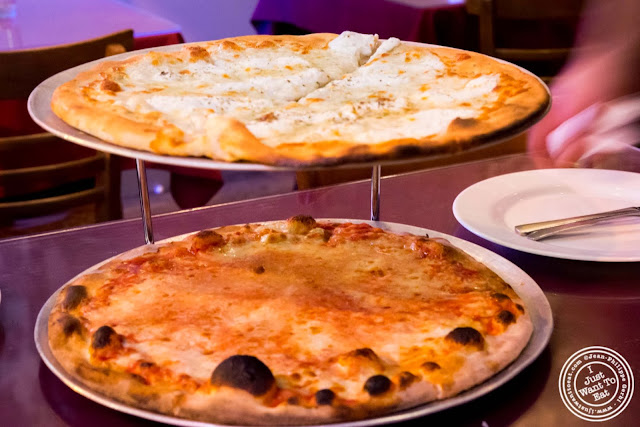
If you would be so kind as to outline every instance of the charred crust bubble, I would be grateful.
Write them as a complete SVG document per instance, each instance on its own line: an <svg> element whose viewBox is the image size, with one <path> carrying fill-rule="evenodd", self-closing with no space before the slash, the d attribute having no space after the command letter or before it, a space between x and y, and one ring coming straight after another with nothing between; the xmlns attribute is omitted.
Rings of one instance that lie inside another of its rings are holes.
<svg viewBox="0 0 640 427"><path fill-rule="evenodd" d="M475 329L471 327L458 327L453 330L445 337L452 341L462 345L469 346L474 346L480 348L482 348L484 341L482 334Z"/></svg>
<svg viewBox="0 0 640 427"><path fill-rule="evenodd" d="M76 317L66 314L65 313L58 321L62 329L63 334L67 337L69 337L74 333L81 333L82 329L81 322Z"/></svg>
<svg viewBox="0 0 640 427"><path fill-rule="evenodd" d="M400 387L402 388L406 388L407 387L417 380L417 376L416 376L410 372L406 371L404 371L400 373L398 378Z"/></svg>
<svg viewBox="0 0 640 427"><path fill-rule="evenodd" d="M107 346L111 343L112 339L117 337L117 334L114 329L107 325L104 325L97 329L93 336L91 346L95 349L99 349L103 348Z"/></svg>
<svg viewBox="0 0 640 427"><path fill-rule="evenodd" d="M503 301L510 300L510 297L502 293L493 293L491 296L498 301Z"/></svg>
<svg viewBox="0 0 640 427"><path fill-rule="evenodd" d="M515 317L513 313L507 310L503 310L497 315L497 319L504 325L508 325L514 322L515 321Z"/></svg>
<svg viewBox="0 0 640 427"><path fill-rule="evenodd" d="M320 389L322 390L318 390L315 394L315 399L317 404L320 405L331 405L336 396L335 395L335 394L332 390L328 389Z"/></svg>
<svg viewBox="0 0 640 427"><path fill-rule="evenodd" d="M526 312L525 311L524 307L520 304L516 304L516 308L522 313Z"/></svg>
<svg viewBox="0 0 640 427"><path fill-rule="evenodd" d="M425 371L432 372L441 369L440 365L436 363L431 361L426 361L428 362L424 362L421 366Z"/></svg>
<svg viewBox="0 0 640 427"><path fill-rule="evenodd" d="M265 270L264 266L260 265L261 266L258 266L253 269L254 273L258 274L262 274L266 271Z"/></svg>
<svg viewBox="0 0 640 427"><path fill-rule="evenodd" d="M261 396L271 389L275 382L275 379L272 373L266 365L256 357L247 355L234 355L221 362L214 370L211 377L211 384L219 386L227 386L244 390L255 396Z"/></svg>
<svg viewBox="0 0 640 427"><path fill-rule="evenodd" d="M81 302L81 301L87 297L87 290L85 286L79 285L73 285L67 287L65 291L65 297L63 301L62 306L65 310L71 310L77 307Z"/></svg>
<svg viewBox="0 0 640 427"><path fill-rule="evenodd" d="M383 375L374 375L368 379L365 383L364 388L371 396L376 396L384 393L390 389L392 383L389 378Z"/></svg>
<svg viewBox="0 0 640 427"><path fill-rule="evenodd" d="M378 360L378 356L376 354L372 349L368 348L362 348L354 350L352 354L357 357L363 357L370 360Z"/></svg>

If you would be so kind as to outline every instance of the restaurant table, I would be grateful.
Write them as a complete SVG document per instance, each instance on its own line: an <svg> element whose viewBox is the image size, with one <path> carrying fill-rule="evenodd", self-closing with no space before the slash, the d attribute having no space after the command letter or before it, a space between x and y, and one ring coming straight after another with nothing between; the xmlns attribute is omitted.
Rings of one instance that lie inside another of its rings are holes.
<svg viewBox="0 0 640 427"><path fill-rule="evenodd" d="M382 38L396 37L405 40L437 44L455 47L470 47L468 42L478 29L468 23L464 0L276 0L259 0L252 16L252 23L259 34L274 34L292 32L328 32L339 33L346 30L364 33L377 34Z"/></svg>
<svg viewBox="0 0 640 427"><path fill-rule="evenodd" d="M473 401L406 423L411 425L492 426L558 426L591 425L576 417L563 406L558 390L558 379L563 364L575 351L592 346L605 346L618 352L630 363L635 380L640 379L640 263L604 263L566 260L525 253L499 246L468 232L457 222L452 213L452 203L459 193L472 184L493 176L536 168L536 163L526 155L522 154L387 177L381 181L381 220L423 227L458 237L485 247L517 265L532 277L544 292L553 310L554 327L550 342L535 361L507 383ZM0 241L0 419L5 426L118 426L151 425L155 423L106 408L75 393L54 376L41 360L36 350L33 334L36 316L49 296L72 277L98 262L144 243L141 220L126 220L30 237ZM222 225L281 219L297 214L308 214L318 218L337 218L370 219L370 182L361 181L346 184L155 216L154 227L157 240L184 233ZM637 393L622 414L603 425L622 426L637 425L640 415L640 397Z"/></svg>

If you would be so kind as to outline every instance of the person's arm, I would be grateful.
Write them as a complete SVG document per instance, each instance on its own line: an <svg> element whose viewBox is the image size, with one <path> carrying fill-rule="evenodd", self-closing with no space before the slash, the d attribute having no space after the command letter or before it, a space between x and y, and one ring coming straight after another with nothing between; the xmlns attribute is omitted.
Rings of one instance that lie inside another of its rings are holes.
<svg viewBox="0 0 640 427"><path fill-rule="evenodd" d="M548 157L557 162L576 162L587 148L583 133L578 132L559 145L548 146L547 136L563 123L589 107L640 91L640 25L635 21L640 14L640 0L591 0L585 10L577 40L575 53L566 66L551 84L552 108L545 118L529 132L528 148L531 153ZM596 107L591 114L598 114Z"/></svg>

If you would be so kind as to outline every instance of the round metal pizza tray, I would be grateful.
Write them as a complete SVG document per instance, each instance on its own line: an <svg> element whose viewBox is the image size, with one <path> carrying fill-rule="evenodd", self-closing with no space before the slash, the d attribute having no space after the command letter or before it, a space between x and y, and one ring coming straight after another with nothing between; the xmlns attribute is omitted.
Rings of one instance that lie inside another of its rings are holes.
<svg viewBox="0 0 640 427"><path fill-rule="evenodd" d="M506 383L528 366L539 356L549 342L553 327L553 319L550 305L543 292L530 276L511 262L484 248L453 236L418 227L394 223L341 219L318 219L322 221L365 223L393 232L444 238L493 270L509 283L524 302L532 321L534 329L529 342L517 359L501 371L486 381L452 398L432 402L409 409L369 419L329 424L334 427L355 427L390 424L409 420L424 416L466 403L489 393ZM196 421L165 415L133 407L95 391L89 388L65 370L55 358L48 344L48 319L57 296L66 283L50 297L39 312L34 332L35 344L42 359L49 369L62 381L74 391L102 405L121 412L156 421L179 426L196 427L223 426L218 424ZM120 254L125 257L135 256L148 249L149 245ZM95 270L108 261L106 260L82 272L77 277ZM164 241L179 240L187 235L180 235Z"/></svg>
<svg viewBox="0 0 640 427"><path fill-rule="evenodd" d="M208 158L170 156L118 146L104 141L77 129L69 125L54 114L51 108L51 101L54 90L60 85L74 78L78 73L87 71L100 62L117 60L121 60L150 51L169 52L181 49L184 45L180 44L134 51L96 60L61 72L45 80L33 90L28 100L28 111L35 122L44 129L59 137L74 143L93 149L129 158L133 158L155 163L191 168L245 171L284 171L364 167L365 166L403 164L449 156L456 153L435 153L397 159L349 163L325 166L275 166L253 163L216 161ZM469 146L465 151L471 151L501 142L522 133L544 117L550 107L550 102L543 109L518 125L497 133L489 140ZM549 91L545 83L529 71L518 66L493 57L498 62L506 63L535 78ZM416 42L407 42L418 45L440 47Z"/></svg>

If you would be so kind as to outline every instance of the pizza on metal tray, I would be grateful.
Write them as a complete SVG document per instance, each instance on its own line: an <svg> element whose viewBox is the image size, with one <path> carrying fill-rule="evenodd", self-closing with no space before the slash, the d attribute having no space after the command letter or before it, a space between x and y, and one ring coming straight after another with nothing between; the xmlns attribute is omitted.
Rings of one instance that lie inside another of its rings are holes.
<svg viewBox="0 0 640 427"><path fill-rule="evenodd" d="M376 35L346 32L341 34L315 34L303 36L246 36L186 45L173 51L153 51L134 55L122 60L103 61L57 88L52 97L52 110L68 124L110 143L164 155L207 157L224 162L250 162L272 165L313 166L454 152L494 139L505 133L524 126L544 114L549 103L548 91L539 79L514 66L474 52L401 41L395 38L380 41Z"/></svg>
<svg viewBox="0 0 640 427"><path fill-rule="evenodd" d="M65 371L92 389L132 406L178 417L227 424L309 424L369 418L455 395L489 378L517 358L531 336L532 326L527 309L513 289L491 270L443 239L405 234L396 234L365 224L318 221L305 215L287 220L206 230L172 241L130 251L74 279L60 291L48 321L49 346Z"/></svg>

